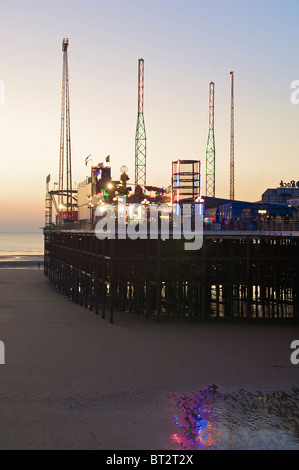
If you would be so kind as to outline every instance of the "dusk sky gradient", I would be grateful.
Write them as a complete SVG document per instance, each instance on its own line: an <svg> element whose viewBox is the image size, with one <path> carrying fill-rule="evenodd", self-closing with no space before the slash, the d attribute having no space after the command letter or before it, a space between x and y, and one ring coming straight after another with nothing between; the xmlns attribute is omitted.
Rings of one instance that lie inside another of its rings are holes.
<svg viewBox="0 0 299 470"><path fill-rule="evenodd" d="M101 162L110 154L113 178L119 178L121 165L128 165L130 181L134 183L134 156L137 113L137 75L138 59L143 57L145 66L145 101L144 112L147 137L147 184L166 187L170 184L171 162L179 158L200 159L202 163L202 190L205 195L205 155L208 132L208 105L209 81L215 81L216 197L229 197L230 109L230 71L235 71L235 199L257 201L268 187L278 187L280 180L299 180L298 162L299 150L299 107L290 102L291 82L299 79L298 1L256 1L216 0L207 2L199 0L151 0L144 2L133 0L57 0L47 1L25 0L0 0L0 80L5 84L5 103L0 105L0 231L35 231L44 225L45 178L51 173L51 182L58 181L62 66L62 37L69 38L69 58L73 181L79 184L91 171L84 164L85 157L92 153L92 165Z"/></svg>

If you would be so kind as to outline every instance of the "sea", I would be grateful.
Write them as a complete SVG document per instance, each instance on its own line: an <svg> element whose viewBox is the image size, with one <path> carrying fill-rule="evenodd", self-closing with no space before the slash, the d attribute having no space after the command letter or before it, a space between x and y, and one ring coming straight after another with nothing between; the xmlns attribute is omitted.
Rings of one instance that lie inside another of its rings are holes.
<svg viewBox="0 0 299 470"><path fill-rule="evenodd" d="M37 232L0 232L0 268L16 268L20 269L31 268L39 268L43 266L44 240L42 231Z"/></svg>

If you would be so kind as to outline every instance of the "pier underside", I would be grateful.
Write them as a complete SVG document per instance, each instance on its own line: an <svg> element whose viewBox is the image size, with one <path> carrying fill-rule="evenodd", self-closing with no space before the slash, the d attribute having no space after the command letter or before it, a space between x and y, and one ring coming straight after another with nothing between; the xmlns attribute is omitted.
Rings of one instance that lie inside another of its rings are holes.
<svg viewBox="0 0 299 470"><path fill-rule="evenodd" d="M129 240L109 239L99 240L93 232L45 231L45 257L44 268L45 274L57 288L75 302L107 318L113 323L115 309L148 317L155 316L158 321L167 316L204 320L215 318L263 319L298 319L299 311L299 237L262 235L258 234L236 236L228 234L204 235L203 247L196 251L184 251L184 240Z"/></svg>

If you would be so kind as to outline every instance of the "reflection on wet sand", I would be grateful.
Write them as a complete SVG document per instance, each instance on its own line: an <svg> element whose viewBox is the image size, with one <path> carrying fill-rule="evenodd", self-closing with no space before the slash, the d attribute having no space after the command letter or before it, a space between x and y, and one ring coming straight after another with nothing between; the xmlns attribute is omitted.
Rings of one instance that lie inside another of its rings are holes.
<svg viewBox="0 0 299 470"><path fill-rule="evenodd" d="M253 393L245 390L233 393L219 393L217 386L213 385L207 389L187 396L178 396L171 394L167 395L174 403L176 407L176 412L174 419L179 431L171 436L173 443L177 443L178 447L188 450L217 449L299 449L299 413L298 409L299 389L294 387L290 392L278 391Z"/></svg>

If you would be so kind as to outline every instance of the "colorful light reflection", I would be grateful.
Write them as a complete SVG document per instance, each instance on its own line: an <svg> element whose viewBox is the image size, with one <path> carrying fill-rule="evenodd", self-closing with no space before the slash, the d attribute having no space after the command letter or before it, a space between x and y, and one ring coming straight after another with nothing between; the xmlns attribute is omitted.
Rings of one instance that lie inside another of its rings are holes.
<svg viewBox="0 0 299 470"><path fill-rule="evenodd" d="M216 448L216 439L219 435L219 427L216 418L213 413L213 401L215 394L215 390L212 385L206 391L200 392L193 396L179 398L176 404L178 413L174 417L174 421L176 426L181 429L179 433L172 434L171 438L174 443L185 449L200 450Z"/></svg>
<svg viewBox="0 0 299 470"><path fill-rule="evenodd" d="M256 450L275 450L299 449L299 418L297 405L299 398L299 389L295 387L287 391L253 392L242 389L232 393L220 393L214 384L206 390L195 393L191 395L178 397L173 395L169 395L177 410L173 419L179 431L171 435L171 440L174 446L186 450L211 450L215 449Z"/></svg>

